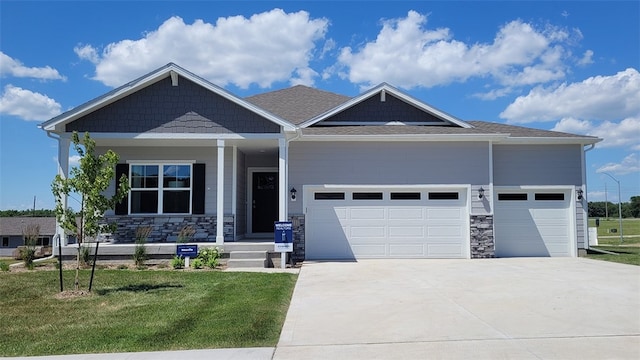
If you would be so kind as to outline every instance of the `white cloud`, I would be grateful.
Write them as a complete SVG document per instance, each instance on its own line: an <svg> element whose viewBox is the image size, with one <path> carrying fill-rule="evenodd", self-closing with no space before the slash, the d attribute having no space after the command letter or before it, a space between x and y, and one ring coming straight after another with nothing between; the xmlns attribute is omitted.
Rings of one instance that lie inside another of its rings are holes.
<svg viewBox="0 0 640 360"><path fill-rule="evenodd" d="M61 80L66 81L66 77L62 76L57 70L50 67L51 66L39 67L26 67L19 61L11 57L0 51L0 75L27 78L34 78L44 80Z"/></svg>
<svg viewBox="0 0 640 360"><path fill-rule="evenodd" d="M369 86L385 81L404 88L429 87L456 82L462 82L474 77L491 77L504 86L517 86L543 83L564 78L565 72L564 58L571 53L564 48L572 43L572 36L579 35L556 27L549 26L540 30L529 24L518 20L505 24L497 33L492 43L478 43L470 44L453 39L450 30L446 28L434 29L426 29L427 16L410 10L406 18L388 20L383 22L383 26L376 39L357 49L346 47L341 49L338 62L346 71L342 74L352 82Z"/></svg>
<svg viewBox="0 0 640 360"><path fill-rule="evenodd" d="M594 54L595 53L591 50L586 50L583 56L579 61L578 59L578 65L583 66L585 66L593 63L594 62L592 58Z"/></svg>
<svg viewBox="0 0 640 360"><path fill-rule="evenodd" d="M101 51L90 45L79 45L75 50L79 57L93 62L96 66L95 79L109 86L118 86L169 62L173 62L223 87L230 83L245 89L251 84L257 84L261 87L268 87L275 82L289 80L293 73L297 76L296 80L311 85L316 73L308 67L316 46L315 42L325 36L329 22L325 19L311 19L307 12L286 13L280 8L247 17L239 16L219 18L214 25L197 19L193 24L187 24L179 17L168 18L158 29L146 33L143 38L136 40L123 40L109 44Z"/></svg>
<svg viewBox="0 0 640 360"><path fill-rule="evenodd" d="M0 97L0 114L6 114L16 116L29 121L39 121L46 120L61 113L61 105L54 100L42 94L10 85L6 85L4 91Z"/></svg>
<svg viewBox="0 0 640 360"><path fill-rule="evenodd" d="M551 88L537 87L531 90L527 95L519 97L500 114L501 118L505 119L510 123L526 123L540 121L555 121L559 119L572 117L582 119L611 121L640 115L640 74L636 69L630 68L611 76L595 76L578 83L566 84Z"/></svg>
<svg viewBox="0 0 640 360"><path fill-rule="evenodd" d="M596 170L597 173L602 173L606 172L619 175L623 175L638 172L640 172L640 159L636 153L627 156L619 163L608 163L601 167Z"/></svg>
<svg viewBox="0 0 640 360"><path fill-rule="evenodd" d="M570 118L565 118L558 122L552 130L557 131L595 136L603 139L602 143L597 146L602 147L627 147L633 150L640 150L640 116L623 119L621 122L612 122L610 121L600 122Z"/></svg>
<svg viewBox="0 0 640 360"><path fill-rule="evenodd" d="M78 155L72 155L70 156L69 157L69 166L72 167L76 167L80 165L80 161L81 157Z"/></svg>

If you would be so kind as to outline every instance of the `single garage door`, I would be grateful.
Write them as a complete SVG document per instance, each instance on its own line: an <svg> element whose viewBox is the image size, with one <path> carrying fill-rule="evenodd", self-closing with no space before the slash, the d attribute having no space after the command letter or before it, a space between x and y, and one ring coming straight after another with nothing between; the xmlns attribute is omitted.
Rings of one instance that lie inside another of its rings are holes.
<svg viewBox="0 0 640 360"><path fill-rule="evenodd" d="M573 252L572 241L572 231L571 194L569 190L528 189L524 190L504 190L496 189L494 227L496 257L525 257L529 256L556 257L572 256Z"/></svg>
<svg viewBox="0 0 640 360"><path fill-rule="evenodd" d="M468 217L466 189L418 189L414 190L389 188L377 189L330 189L325 187L305 189L306 223L305 253L307 259L410 258L468 258Z"/></svg>

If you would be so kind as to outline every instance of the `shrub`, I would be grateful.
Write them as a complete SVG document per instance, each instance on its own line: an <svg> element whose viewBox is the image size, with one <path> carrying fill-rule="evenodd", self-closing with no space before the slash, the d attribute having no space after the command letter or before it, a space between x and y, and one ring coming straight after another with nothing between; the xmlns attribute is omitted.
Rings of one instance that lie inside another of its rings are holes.
<svg viewBox="0 0 640 360"><path fill-rule="evenodd" d="M191 240L194 234L195 234L195 230L192 226L188 225L182 228L178 234L177 238L177 242L180 243L185 243Z"/></svg>
<svg viewBox="0 0 640 360"><path fill-rule="evenodd" d="M200 259L204 265L208 267L213 269L218 265L220 256L220 252L218 248L214 247L215 248L204 248L200 249L198 255L197 259Z"/></svg>
<svg viewBox="0 0 640 360"><path fill-rule="evenodd" d="M0 261L0 270L6 272L10 271L9 263L8 265L6 262Z"/></svg>
<svg viewBox="0 0 640 360"><path fill-rule="evenodd" d="M174 256L174 257L171 261L171 265L173 269L183 269L185 265L185 261L183 257L179 256Z"/></svg>
<svg viewBox="0 0 640 360"><path fill-rule="evenodd" d="M204 264L203 260L199 258L195 258L191 263L191 266L195 269L199 269L203 268Z"/></svg>
<svg viewBox="0 0 640 360"><path fill-rule="evenodd" d="M25 247L20 249L20 254L25 266L30 270L34 269L34 265L33 261L35 260L36 248L37 241L40 233L40 226L36 224L29 224L23 229L22 233L24 241Z"/></svg>
<svg viewBox="0 0 640 360"><path fill-rule="evenodd" d="M146 248L144 244L147 242L147 239L150 234L152 230L152 226L139 226L136 230L135 235L136 241L135 239L136 245L134 251L133 258L134 262L137 267L141 267L144 266L145 262L148 258Z"/></svg>

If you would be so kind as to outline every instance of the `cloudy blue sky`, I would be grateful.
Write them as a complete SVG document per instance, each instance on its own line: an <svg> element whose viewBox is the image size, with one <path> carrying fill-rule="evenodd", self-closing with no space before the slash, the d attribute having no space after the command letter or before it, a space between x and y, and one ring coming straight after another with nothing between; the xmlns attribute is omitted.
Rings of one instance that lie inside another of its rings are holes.
<svg viewBox="0 0 640 360"><path fill-rule="evenodd" d="M29 209L37 198L36 208L54 208L49 186L56 172L56 143L36 126L41 122L81 104L171 61L243 97L300 83L351 96L381 82L387 82L432 105L464 120L485 120L597 136L605 139L587 154L589 201L604 200L606 187L609 201L618 202L617 185L604 171L621 181L622 201L640 193L640 7L639 1L503 1L445 2L417 1L261 1L161 2L74 1L66 2L0 1L0 209Z"/></svg>

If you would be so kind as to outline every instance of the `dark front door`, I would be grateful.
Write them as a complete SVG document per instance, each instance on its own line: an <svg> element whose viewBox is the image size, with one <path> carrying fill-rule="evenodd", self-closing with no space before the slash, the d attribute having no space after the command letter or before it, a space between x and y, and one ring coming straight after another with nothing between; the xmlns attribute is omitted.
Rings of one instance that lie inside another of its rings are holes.
<svg viewBox="0 0 640 360"><path fill-rule="evenodd" d="M252 232L257 233L274 232L274 223L278 218L278 172L254 172L252 180Z"/></svg>

